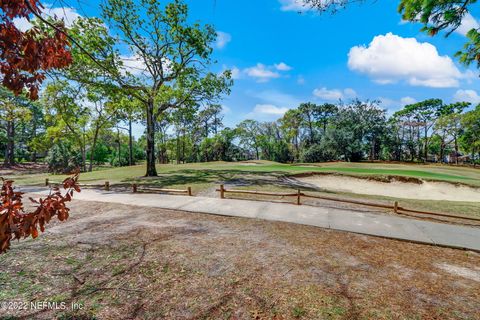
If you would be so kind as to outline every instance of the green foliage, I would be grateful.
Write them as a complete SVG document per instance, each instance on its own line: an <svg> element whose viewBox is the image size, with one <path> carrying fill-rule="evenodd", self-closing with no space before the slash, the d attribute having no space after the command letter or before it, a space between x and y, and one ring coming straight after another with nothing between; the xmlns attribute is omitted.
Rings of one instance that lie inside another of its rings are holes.
<svg viewBox="0 0 480 320"><path fill-rule="evenodd" d="M325 141L320 144L316 144L312 145L302 153L300 160L301 162L310 163L325 162L335 160L337 159L337 154L336 152L329 143Z"/></svg>
<svg viewBox="0 0 480 320"><path fill-rule="evenodd" d="M60 173L67 174L72 172L81 166L81 154L73 148L71 144L59 142L54 145L49 151L46 159L49 169L49 171L57 174Z"/></svg>

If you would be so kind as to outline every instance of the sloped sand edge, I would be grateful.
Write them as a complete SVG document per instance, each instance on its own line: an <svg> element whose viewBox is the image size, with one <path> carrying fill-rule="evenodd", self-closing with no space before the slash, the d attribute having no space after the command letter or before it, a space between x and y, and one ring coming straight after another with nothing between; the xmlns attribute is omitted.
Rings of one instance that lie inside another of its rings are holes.
<svg viewBox="0 0 480 320"><path fill-rule="evenodd" d="M312 175L299 175L294 178L304 183L308 183L321 189L333 191L355 193L355 194L378 195L398 198L428 200L441 200L450 201L473 202L480 201L480 188L471 187L464 185L454 184L446 182L426 181L417 178L399 177L368 177L368 178L348 176L336 174L316 174Z"/></svg>

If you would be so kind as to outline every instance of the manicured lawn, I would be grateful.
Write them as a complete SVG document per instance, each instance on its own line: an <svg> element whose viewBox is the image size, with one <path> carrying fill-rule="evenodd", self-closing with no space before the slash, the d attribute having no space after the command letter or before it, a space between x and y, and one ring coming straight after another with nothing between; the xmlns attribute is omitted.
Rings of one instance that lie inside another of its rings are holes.
<svg viewBox="0 0 480 320"><path fill-rule="evenodd" d="M286 179L289 175L313 172L324 172L355 176L375 176L379 177L392 175L430 180L465 184L473 186L480 186L480 169L439 165L367 163L341 163L301 164L293 165L264 161L234 163L219 162L173 165L157 165L159 177L151 178L144 178L145 168L144 164L129 167L113 168L101 168L89 173L82 173L80 177L81 183L90 184L102 184L107 180L112 184L124 183L127 187L131 183L155 185L166 188L179 188L184 189L188 186L192 187L194 194L202 196L217 196L215 189L220 184L247 189L279 191L294 191L300 187L291 184L290 180ZM386 202L398 201L407 208L455 214L480 215L480 204L476 202L464 202L399 199L380 196L365 195L341 192L328 191L328 195L343 198L350 198ZM47 177L54 182L58 182L67 176L42 174L26 175L7 177L16 180L16 185L43 185Z"/></svg>
<svg viewBox="0 0 480 320"><path fill-rule="evenodd" d="M158 184L164 186L169 186L210 183L243 175L247 173L257 175L285 175L298 173L319 172L329 172L359 176L386 176L391 175L466 184L474 186L480 186L480 170L470 168L435 165L356 163L331 163L296 165L283 164L265 161L239 163L217 162L175 165L157 165L159 178L143 178L145 168L143 164L130 167L126 167L96 170L92 173L81 173L81 182L86 183L96 183L108 180L112 183L129 182ZM66 177L60 175L54 176L45 174L12 177L20 184L41 184L47 177L53 181L59 181Z"/></svg>

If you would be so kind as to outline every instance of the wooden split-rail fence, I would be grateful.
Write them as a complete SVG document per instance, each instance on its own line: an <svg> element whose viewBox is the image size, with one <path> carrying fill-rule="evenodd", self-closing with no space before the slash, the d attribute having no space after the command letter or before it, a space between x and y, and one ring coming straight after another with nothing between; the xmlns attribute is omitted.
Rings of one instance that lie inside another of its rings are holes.
<svg viewBox="0 0 480 320"><path fill-rule="evenodd" d="M298 190L295 192L288 192L284 193L280 192L273 192L253 190L225 189L224 185L220 185L219 189L215 189L219 194L221 199L225 199L227 193L236 194L246 194L259 196L278 197L282 198L287 197L292 197L294 200L293 204L302 205L302 198L317 199L358 205L384 209L391 210L397 214L408 214L410 213L428 216L433 216L473 221L480 222L480 218L466 216L416 210L401 207L398 201L393 202L392 205L367 202L348 199L343 199L331 197L308 194ZM132 193L161 193L180 194L189 196L193 196L192 189L190 186L185 189L172 189L160 188L153 186L139 185L134 183L130 185ZM80 187L100 188L109 192L112 186L109 181L105 181L104 184L79 184ZM54 185L61 185L61 182L55 182L51 181L47 178L45 181L45 186Z"/></svg>
<svg viewBox="0 0 480 320"><path fill-rule="evenodd" d="M414 210L401 207L398 201L393 202L393 204L382 204L346 199L342 199L331 197L307 194L298 190L292 193L269 192L263 191L246 190L230 189L226 189L224 185L220 185L220 188L215 190L220 194L220 199L226 199L225 195L228 193L237 194L246 194L279 197L292 197L294 200L294 204L298 205L302 204L301 197L307 198L325 200L371 207L392 210L397 214L406 214L410 213L417 214L434 216L452 218L480 222L480 218L461 215L457 215L433 212Z"/></svg>
<svg viewBox="0 0 480 320"><path fill-rule="evenodd" d="M132 193L143 193L141 192L150 193L163 193L184 194L189 196L193 196L191 187L187 187L187 189L169 189L152 186L139 185L134 183L130 185ZM86 187L97 188L102 189L106 191L110 191L111 187L113 187L116 185L111 185L109 181L105 181L104 184L77 184L81 187ZM50 181L47 177L45 180L45 186L56 185L60 185L63 183L59 182ZM123 186L125 185L120 185Z"/></svg>

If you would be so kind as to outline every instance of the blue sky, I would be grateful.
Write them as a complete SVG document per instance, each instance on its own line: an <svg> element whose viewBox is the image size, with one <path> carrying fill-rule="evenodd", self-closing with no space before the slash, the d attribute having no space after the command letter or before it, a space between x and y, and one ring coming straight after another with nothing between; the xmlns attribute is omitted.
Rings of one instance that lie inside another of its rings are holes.
<svg viewBox="0 0 480 320"><path fill-rule="evenodd" d="M348 100L357 96L362 99L382 99L384 107L391 111L398 110L405 103L435 97L449 101L464 97L478 103L479 80L475 69L467 70L458 64L452 56L463 45L466 39L460 32L452 34L447 40L444 36L429 37L419 31L420 25L403 23L396 9L398 2L385 0L352 6L333 15L328 14L322 15L310 12L298 13L301 6L292 1L283 0L243 1L217 0L215 7L210 1L190 1L192 16L215 25L218 30L228 34L229 42L215 52L215 56L220 65L236 70L238 74L231 96L226 98L224 104L229 108L225 118L232 123L251 117L261 120L273 120L288 108L296 107L300 102L307 101L325 102L341 99ZM475 25L476 21L472 16L472 21L464 21L468 25ZM375 45L369 46L376 36Z"/></svg>
<svg viewBox="0 0 480 320"><path fill-rule="evenodd" d="M279 118L287 109L297 107L300 102L334 102L340 99L347 101L353 98L382 100L382 105L391 113L408 103L434 97L443 99L447 102L461 100L480 103L480 84L477 68L466 69L457 62L454 55L466 41L465 30L479 26L480 12L473 12L465 18L462 27L447 39L442 35L430 37L420 32L421 25L402 22L397 10L398 0L367 1L363 4L350 6L334 15L328 14L321 15L303 10L301 4L291 0L188 0L191 20L214 25L219 33L219 40L215 45L214 58L218 61L212 70L216 72L227 68L234 70L235 82L231 95L224 99L226 125L232 126L247 118L270 121ZM98 4L92 0L70 0L61 4L71 8L56 14L73 17L77 14L88 16L98 15ZM49 6L54 8L60 5L56 3Z"/></svg>

